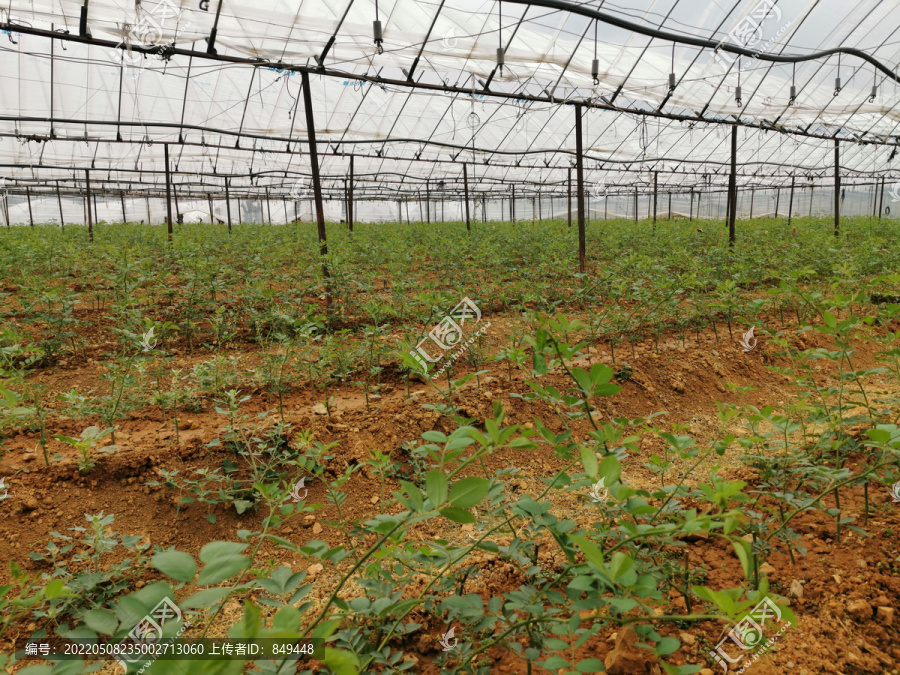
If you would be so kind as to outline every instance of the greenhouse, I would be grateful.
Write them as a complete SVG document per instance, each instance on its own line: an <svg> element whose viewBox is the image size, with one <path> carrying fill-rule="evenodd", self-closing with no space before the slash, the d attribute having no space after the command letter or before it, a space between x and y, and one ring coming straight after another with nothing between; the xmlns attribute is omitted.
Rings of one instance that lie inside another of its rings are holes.
<svg viewBox="0 0 900 675"><path fill-rule="evenodd" d="M887 673L900 671L900 296L900 7L882 0L701 0L490 0L303 0L257 4L234 0L11 0L0 4L0 526L0 671L12 673L520 673Z"/></svg>

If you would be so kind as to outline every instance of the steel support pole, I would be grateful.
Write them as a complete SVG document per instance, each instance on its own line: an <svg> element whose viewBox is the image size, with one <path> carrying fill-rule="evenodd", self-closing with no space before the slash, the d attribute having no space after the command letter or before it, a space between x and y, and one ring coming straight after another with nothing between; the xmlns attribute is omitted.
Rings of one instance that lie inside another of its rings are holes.
<svg viewBox="0 0 900 675"><path fill-rule="evenodd" d="M123 224L128 222L127 221L127 217L125 204L124 193L120 195L120 200L122 208L123 222Z"/></svg>
<svg viewBox="0 0 900 675"><path fill-rule="evenodd" d="M635 185L634 200L634 222L638 222L639 218L638 217L639 200L638 193L638 189Z"/></svg>
<svg viewBox="0 0 900 675"><path fill-rule="evenodd" d="M840 193L841 189L840 166L839 141L835 137L834 146L834 233L835 237L839 237L840 227Z"/></svg>
<svg viewBox="0 0 900 675"><path fill-rule="evenodd" d="M25 189L26 191L26 196L29 214L29 219L30 227L34 227L34 223L30 190L27 185Z"/></svg>
<svg viewBox="0 0 900 675"><path fill-rule="evenodd" d="M59 182L57 179L56 183L56 187L60 217L60 224L61 228L64 228L64 219L62 202Z"/></svg>
<svg viewBox="0 0 900 675"><path fill-rule="evenodd" d="M582 131L582 108L581 104L575 104L576 157L577 203L577 216L579 243L578 248L579 270L583 274L586 269L586 241L585 226L583 148Z"/></svg>
<svg viewBox="0 0 900 675"><path fill-rule="evenodd" d="M226 207L228 229L228 233L231 234L232 228L232 222L230 204L229 182L229 178L226 176L225 181Z"/></svg>
<svg viewBox="0 0 900 675"><path fill-rule="evenodd" d="M173 238L172 201L172 195L170 169L169 156L169 145L165 143L164 148L165 174L166 180L167 223L167 232L168 240L171 242Z"/></svg>
<svg viewBox="0 0 900 675"><path fill-rule="evenodd" d="M808 216L811 217L812 215L813 200L814 192L814 185L810 185L810 196L809 211Z"/></svg>
<svg viewBox="0 0 900 675"><path fill-rule="evenodd" d="M426 201L425 205L426 217L426 221L429 225L431 221L430 218L430 181L426 178Z"/></svg>
<svg viewBox="0 0 900 675"><path fill-rule="evenodd" d="M353 197L354 185L354 158L352 154L350 159L348 193L348 216L349 232L352 233L354 225L354 201Z"/></svg>
<svg viewBox="0 0 900 675"><path fill-rule="evenodd" d="M778 214L780 203L780 187L776 189L776 195L775 216L773 216L777 219L778 218Z"/></svg>
<svg viewBox="0 0 900 675"><path fill-rule="evenodd" d="M463 162L464 191L465 211L465 215L467 231L471 231L469 204L469 192L468 179L467 164Z"/></svg>
<svg viewBox="0 0 900 675"><path fill-rule="evenodd" d="M669 192L668 193L668 211L667 220L671 220L672 218L672 195L671 191Z"/></svg>
<svg viewBox="0 0 900 675"><path fill-rule="evenodd" d="M86 201L88 221L89 242L94 242L93 227L93 220L91 212L91 201L90 178L90 174L88 169L85 169L86 183Z"/></svg>
<svg viewBox="0 0 900 675"><path fill-rule="evenodd" d="M265 188L266 200L267 211L268 217L268 225L272 225L271 209L269 188L267 187Z"/></svg>
<svg viewBox="0 0 900 675"><path fill-rule="evenodd" d="M885 180L885 176L882 176L881 183L880 198L879 203L878 214L879 222L882 218L883 206L884 198Z"/></svg>
<svg viewBox="0 0 900 675"><path fill-rule="evenodd" d="M790 225L792 220L793 212L794 191L795 185L795 176L792 175L789 202L788 225Z"/></svg>
<svg viewBox="0 0 900 675"><path fill-rule="evenodd" d="M755 187L752 187L751 190L750 217L749 215L751 221L753 218L754 201L755 197Z"/></svg>
<svg viewBox="0 0 900 675"><path fill-rule="evenodd" d="M658 172L654 170L653 175L653 218L654 230L657 219L658 188Z"/></svg>
<svg viewBox="0 0 900 675"><path fill-rule="evenodd" d="M515 199L515 187L514 183L511 187L511 208L510 206L511 212L511 222L515 222L516 218Z"/></svg>
<svg viewBox="0 0 900 675"><path fill-rule="evenodd" d="M733 246L735 242L735 229L737 205L736 166L737 142L737 127L733 125L731 136L731 159L729 181L729 208L728 215L729 237L729 245Z"/></svg>
<svg viewBox="0 0 900 675"><path fill-rule="evenodd" d="M689 218L689 222L693 222L693 209L694 193L692 188L690 191L690 195Z"/></svg>
<svg viewBox="0 0 900 675"><path fill-rule="evenodd" d="M331 301L331 292L330 273L324 258L328 253L321 185L320 180L315 128L314 123L309 77L307 72L303 70L301 74L309 147L310 160L318 234L320 245L320 254L323 258L322 265L322 273L326 288L326 306L330 311Z"/></svg>
<svg viewBox="0 0 900 675"><path fill-rule="evenodd" d="M211 193L208 193L208 204L210 219L210 224L213 225L215 224L215 219L213 206L213 202Z"/></svg>

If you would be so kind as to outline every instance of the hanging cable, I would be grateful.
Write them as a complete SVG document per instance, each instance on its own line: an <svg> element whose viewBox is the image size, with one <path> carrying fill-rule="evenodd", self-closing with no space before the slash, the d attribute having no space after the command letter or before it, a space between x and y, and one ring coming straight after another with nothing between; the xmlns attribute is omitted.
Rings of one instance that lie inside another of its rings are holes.
<svg viewBox="0 0 900 675"><path fill-rule="evenodd" d="M792 82L790 89L789 107L790 106L796 105L797 93L795 82L796 70L796 63L793 65Z"/></svg>
<svg viewBox="0 0 900 675"><path fill-rule="evenodd" d="M741 107L742 103L741 88L740 80L741 72L741 58L739 55L737 64L738 68L737 75L737 85L735 91L735 101L737 106Z"/></svg>
<svg viewBox="0 0 900 675"><path fill-rule="evenodd" d="M594 86L599 85L599 61L597 55L598 31L598 21L595 20L594 52L592 64L592 76Z"/></svg>
<svg viewBox="0 0 900 675"><path fill-rule="evenodd" d="M673 42L672 48L671 69L669 76L669 95L673 94L676 86L676 78L674 70L675 43Z"/></svg>
<svg viewBox="0 0 900 675"><path fill-rule="evenodd" d="M842 55L838 54L838 64L837 75L835 81L835 87L833 95L835 97L840 93L842 86L841 88L840 68L841 56Z"/></svg>
<svg viewBox="0 0 900 675"><path fill-rule="evenodd" d="M379 55L384 53L383 45L383 31L381 22L379 18L379 5L378 0L375 0L375 5L376 17L373 23L373 28L374 42L376 46L376 51Z"/></svg>
<svg viewBox="0 0 900 675"><path fill-rule="evenodd" d="M872 88L871 93L868 100L870 103L874 103L876 99L877 95L877 71L873 71L873 84Z"/></svg>
<svg viewBox="0 0 900 675"><path fill-rule="evenodd" d="M497 58L497 63L501 76L503 75L503 70L505 62L505 52L502 41L502 2L498 2L498 35L499 45L496 52Z"/></svg>

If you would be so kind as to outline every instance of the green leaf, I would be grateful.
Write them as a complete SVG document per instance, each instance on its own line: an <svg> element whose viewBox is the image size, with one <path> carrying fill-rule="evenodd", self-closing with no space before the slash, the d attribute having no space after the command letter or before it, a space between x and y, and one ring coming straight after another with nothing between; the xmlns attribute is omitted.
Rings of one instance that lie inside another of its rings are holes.
<svg viewBox="0 0 900 675"><path fill-rule="evenodd" d="M598 566L601 570L605 570L604 557L602 551L592 542L582 535L571 535L570 538L583 552L587 560Z"/></svg>
<svg viewBox="0 0 900 675"><path fill-rule="evenodd" d="M178 581L185 582L191 581L194 577L197 571L197 566L192 556L187 553L179 551L167 551L155 555L152 560L152 566L160 571L167 576Z"/></svg>
<svg viewBox="0 0 900 675"><path fill-rule="evenodd" d="M358 675L359 661L355 654L347 651L326 647L324 650L323 662L333 671L335 675Z"/></svg>
<svg viewBox="0 0 900 675"><path fill-rule="evenodd" d="M202 590L192 595L178 605L183 609L209 609L225 597L231 592L231 588L212 588Z"/></svg>
<svg viewBox="0 0 900 675"><path fill-rule="evenodd" d="M837 325L837 320L834 314L826 311L823 316L825 324L830 328L835 328Z"/></svg>
<svg viewBox="0 0 900 675"><path fill-rule="evenodd" d="M426 480L426 491L429 499L434 507L438 507L448 500L448 482L446 476L440 471L436 469L432 469L427 473Z"/></svg>
<svg viewBox="0 0 900 675"><path fill-rule="evenodd" d="M475 523L476 519L470 512L460 509L452 507L447 507L440 510L440 513L449 519L455 522L464 524Z"/></svg>
<svg viewBox="0 0 900 675"><path fill-rule="evenodd" d="M741 563L746 578L750 580L752 573L752 551L751 544L741 539L734 539L732 542L733 547Z"/></svg>
<svg viewBox="0 0 900 675"><path fill-rule="evenodd" d="M584 659L578 662L575 667L580 672L586 673L605 672L604 662L596 658L587 658L589 659Z"/></svg>
<svg viewBox="0 0 900 675"><path fill-rule="evenodd" d="M455 483L451 489L449 495L449 500L456 508L469 508L475 505L483 499L487 494L490 487L490 482L484 478L478 477L467 477Z"/></svg>
<svg viewBox="0 0 900 675"><path fill-rule="evenodd" d="M596 481L598 470L598 462L596 454L594 450L585 446L579 446L579 451L582 463L586 474Z"/></svg>
<svg viewBox="0 0 900 675"><path fill-rule="evenodd" d="M245 569L249 561L246 557L240 554L248 545L233 542L217 541L208 544L201 549L200 558L206 564L195 582L199 585L212 585L220 583L236 575Z"/></svg>
<svg viewBox="0 0 900 675"><path fill-rule="evenodd" d="M664 637L656 646L656 650L657 654L663 656L673 653L679 649L680 643L678 639L670 637Z"/></svg>
<svg viewBox="0 0 900 675"><path fill-rule="evenodd" d="M109 635L113 635L120 624L114 613L101 609L93 609L86 612L83 616L84 624L89 628L100 634Z"/></svg>
<svg viewBox="0 0 900 675"><path fill-rule="evenodd" d="M570 667L570 663L565 659L557 655L553 655L540 664L542 668L549 670L559 670Z"/></svg>
<svg viewBox="0 0 900 675"><path fill-rule="evenodd" d="M605 487L611 487L619 480L621 473L621 465L618 459L613 455L607 455L602 461L599 468L599 476L603 478Z"/></svg>

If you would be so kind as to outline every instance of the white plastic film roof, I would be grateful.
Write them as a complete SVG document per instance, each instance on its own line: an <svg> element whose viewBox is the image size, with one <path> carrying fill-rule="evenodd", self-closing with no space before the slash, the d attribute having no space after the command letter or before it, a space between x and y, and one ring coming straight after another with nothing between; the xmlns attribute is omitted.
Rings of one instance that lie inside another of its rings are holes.
<svg viewBox="0 0 900 675"><path fill-rule="evenodd" d="M342 194L354 154L354 188L359 199L462 192L462 162L468 162L470 191L509 194L514 184L519 194L563 192L576 156L574 101L582 103L586 182L612 191L650 185L655 170L661 187L679 188L723 182L730 162L730 124L738 123L738 168L742 185L786 185L795 176L830 181L834 164L834 139L840 139L844 178L896 177L900 90L892 73L900 62L900 7L886 0L756 0L750 1L634 0L626 5L599 1L581 5L460 0L437 1L382 0L376 8L383 27L383 54L372 43L376 4L370 0L280 0L266 3L241 0L0 0L0 163L6 187L81 186L88 168L95 190L159 194L165 185L163 146L169 143L172 179L181 194L223 193L227 176L233 194L305 197L310 182L309 145L298 69L308 69L323 185L327 194ZM759 54L759 59L656 36L653 31L743 48ZM865 53L883 69L851 52L815 55L839 47ZM812 57L793 63L772 63L772 56ZM601 11L603 19L576 13L578 8ZM594 55L600 64L596 85L591 77ZM214 25L216 54L206 54ZM81 35L80 17L86 4L86 35ZM496 67L500 45L505 65Z"/></svg>

